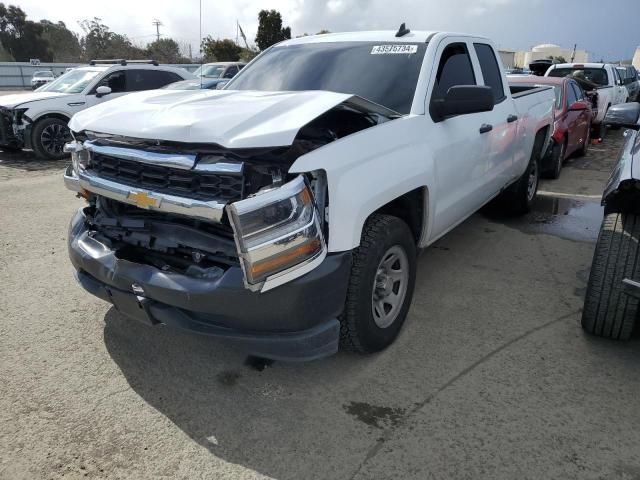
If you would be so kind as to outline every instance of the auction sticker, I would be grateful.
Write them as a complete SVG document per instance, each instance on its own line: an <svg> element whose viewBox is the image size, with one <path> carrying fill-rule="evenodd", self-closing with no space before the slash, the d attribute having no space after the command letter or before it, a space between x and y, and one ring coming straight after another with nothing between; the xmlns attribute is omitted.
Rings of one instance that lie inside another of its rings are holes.
<svg viewBox="0 0 640 480"><path fill-rule="evenodd" d="M405 44L389 44L385 45L376 45L372 47L371 54L413 54L417 53L417 45Z"/></svg>

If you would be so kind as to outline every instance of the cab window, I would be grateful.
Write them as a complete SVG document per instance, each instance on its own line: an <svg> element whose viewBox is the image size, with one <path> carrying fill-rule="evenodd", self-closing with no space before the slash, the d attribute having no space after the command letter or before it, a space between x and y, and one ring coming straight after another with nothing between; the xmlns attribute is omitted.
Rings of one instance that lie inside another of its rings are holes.
<svg viewBox="0 0 640 480"><path fill-rule="evenodd" d="M498 104L506 98L502 80L502 74L499 68L493 48L487 44L483 44L475 43L474 46L480 65L485 85L491 87L494 97L494 104Z"/></svg>
<svg viewBox="0 0 640 480"><path fill-rule="evenodd" d="M452 86L463 85L476 85L476 81L470 56L467 47L464 43L455 43L446 47L441 56L437 72L431 100L443 100L447 92Z"/></svg>

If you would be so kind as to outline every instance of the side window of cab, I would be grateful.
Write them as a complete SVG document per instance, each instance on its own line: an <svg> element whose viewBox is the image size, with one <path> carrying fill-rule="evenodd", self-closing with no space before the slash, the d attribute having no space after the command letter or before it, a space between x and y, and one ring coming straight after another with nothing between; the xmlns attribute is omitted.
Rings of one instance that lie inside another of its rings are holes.
<svg viewBox="0 0 640 480"><path fill-rule="evenodd" d="M430 105L433 105L434 101L443 100L447 92L451 87L461 85L476 85L476 80L470 55L466 43L453 43L444 48L439 61L434 85L430 100ZM436 116L433 112L430 106L431 115L434 121Z"/></svg>

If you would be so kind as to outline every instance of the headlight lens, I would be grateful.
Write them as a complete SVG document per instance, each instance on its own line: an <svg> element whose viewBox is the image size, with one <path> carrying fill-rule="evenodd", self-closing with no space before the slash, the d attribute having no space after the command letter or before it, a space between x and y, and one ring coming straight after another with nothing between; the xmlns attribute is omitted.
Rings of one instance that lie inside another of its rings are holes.
<svg viewBox="0 0 640 480"><path fill-rule="evenodd" d="M282 274L319 256L324 250L324 242L315 205L311 193L302 176L300 176L281 187L258 196L234 203L229 206L230 215L242 261L247 284L257 286L271 276Z"/></svg>
<svg viewBox="0 0 640 480"><path fill-rule="evenodd" d="M65 144L64 149L65 152L69 152L71 155L71 159L74 172L78 174L83 171L88 167L89 159L89 151L85 149L82 142L75 141Z"/></svg>

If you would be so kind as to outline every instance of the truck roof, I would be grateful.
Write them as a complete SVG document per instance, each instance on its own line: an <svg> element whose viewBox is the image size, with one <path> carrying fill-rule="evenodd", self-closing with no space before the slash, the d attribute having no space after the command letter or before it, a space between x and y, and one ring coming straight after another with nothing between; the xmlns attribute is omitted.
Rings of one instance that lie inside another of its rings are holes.
<svg viewBox="0 0 640 480"><path fill-rule="evenodd" d="M573 63L563 63L553 64L549 67L554 68L574 68L578 67L591 68L593 69L598 68L603 68L608 64L604 63L592 63L577 62Z"/></svg>
<svg viewBox="0 0 640 480"><path fill-rule="evenodd" d="M418 42L421 43L425 42L438 32L432 31L416 31L412 30L407 34L400 37L396 37L397 30L387 30L385 31L370 31L350 32L330 33L301 37L284 41L279 45L289 45L310 43L333 42L374 42L414 43Z"/></svg>

